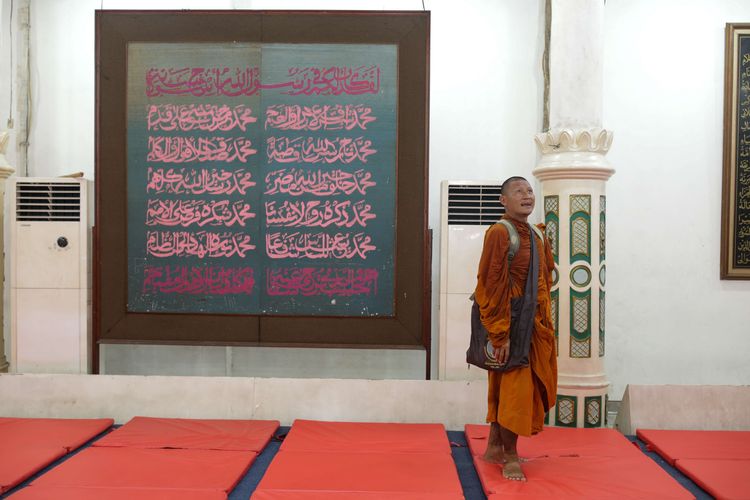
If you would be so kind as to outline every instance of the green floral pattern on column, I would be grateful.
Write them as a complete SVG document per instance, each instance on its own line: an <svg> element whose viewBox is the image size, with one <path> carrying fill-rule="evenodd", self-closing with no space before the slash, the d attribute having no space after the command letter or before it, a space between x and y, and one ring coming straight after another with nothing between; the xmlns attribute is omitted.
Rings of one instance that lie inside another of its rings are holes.
<svg viewBox="0 0 750 500"><path fill-rule="evenodd" d="M591 195L570 195L570 262L584 261L590 264L591 260Z"/></svg>
<svg viewBox="0 0 750 500"><path fill-rule="evenodd" d="M606 196L601 195L599 199L600 203L600 221L599 226L600 232L599 236L600 242L600 278L599 305L599 356L602 357L605 355L605 290L604 292L606 266L605 262L606 254Z"/></svg>
<svg viewBox="0 0 750 500"><path fill-rule="evenodd" d="M553 290L551 293L551 314L554 327L555 340L556 344L556 352L559 357L559 294L559 290Z"/></svg>
<svg viewBox="0 0 750 500"><path fill-rule="evenodd" d="M600 427L603 425L602 412L603 408L601 396L593 396L591 397L585 397L585 418L584 427L588 428L595 427Z"/></svg>
<svg viewBox="0 0 750 500"><path fill-rule="evenodd" d="M599 356L601 357L605 355L605 291L600 289L599 294Z"/></svg>
<svg viewBox="0 0 750 500"><path fill-rule="evenodd" d="M577 396L566 396L557 394L556 414L555 423L556 426L571 427L576 427L577 419Z"/></svg>
<svg viewBox="0 0 750 500"><path fill-rule="evenodd" d="M601 195L600 198L600 208L599 237L599 241L600 263L603 263L606 257L606 196Z"/></svg>
<svg viewBox="0 0 750 500"><path fill-rule="evenodd" d="M558 257L559 245L559 196L556 195L552 196L544 196L545 216L546 234L552 248L554 259L556 264L559 263Z"/></svg>
<svg viewBox="0 0 750 500"><path fill-rule="evenodd" d="M570 349L569 354L571 358L591 358L591 291L580 292L570 289Z"/></svg>

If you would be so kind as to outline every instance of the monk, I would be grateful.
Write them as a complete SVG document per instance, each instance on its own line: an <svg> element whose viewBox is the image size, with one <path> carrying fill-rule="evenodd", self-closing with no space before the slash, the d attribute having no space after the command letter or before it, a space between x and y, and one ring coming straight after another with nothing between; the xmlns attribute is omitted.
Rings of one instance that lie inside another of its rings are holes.
<svg viewBox="0 0 750 500"><path fill-rule="evenodd" d="M495 224L486 231L479 267L475 298L480 310L482 323L488 332L496 360L502 365L508 361L510 346L511 298L524 296L530 261L530 237L534 236L539 259L537 310L534 318L529 355L529 366L512 369L504 372L488 370L488 411L486 420L490 425L490 433L484 460L502 465L504 478L511 480L525 481L516 446L518 435L529 436L542 432L545 413L555 404L557 384L557 363L550 293L554 260L550 244L545 235L543 243L528 225L527 219L534 209L535 197L531 185L523 177L511 177L502 184L500 200L506 211L504 217L515 226L521 242L512 261L508 262L509 232L502 224Z"/></svg>

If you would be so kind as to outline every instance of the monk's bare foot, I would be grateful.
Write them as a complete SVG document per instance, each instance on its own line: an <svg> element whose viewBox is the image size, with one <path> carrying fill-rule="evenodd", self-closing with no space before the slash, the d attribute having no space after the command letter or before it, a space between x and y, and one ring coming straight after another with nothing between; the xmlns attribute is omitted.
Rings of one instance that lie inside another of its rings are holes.
<svg viewBox="0 0 750 500"><path fill-rule="evenodd" d="M526 478L521 468L521 467L518 455L505 454L505 459L506 461L503 467L503 475L506 479L514 481L526 481Z"/></svg>
<svg viewBox="0 0 750 500"><path fill-rule="evenodd" d="M505 462L504 455L503 447L494 445L488 444L485 454L484 453L483 458L486 462L494 464L502 464Z"/></svg>

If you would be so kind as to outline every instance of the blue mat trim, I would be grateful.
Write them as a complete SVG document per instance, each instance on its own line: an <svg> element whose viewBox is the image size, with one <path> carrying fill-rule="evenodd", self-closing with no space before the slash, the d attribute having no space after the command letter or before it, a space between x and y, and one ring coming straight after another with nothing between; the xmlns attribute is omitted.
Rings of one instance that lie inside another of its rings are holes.
<svg viewBox="0 0 750 500"><path fill-rule="evenodd" d="M228 500L248 500L257 487L277 452L278 452L282 442L274 437L287 434L289 431L289 427L279 427L272 439L255 460L248 471L233 490L229 493Z"/></svg>
<svg viewBox="0 0 750 500"><path fill-rule="evenodd" d="M475 469L472 458L465 435L463 431L447 431L448 437L452 444L452 456L455 463L466 500L486 500L480 481ZM460 446L453 446L454 443Z"/></svg>
<svg viewBox="0 0 750 500"><path fill-rule="evenodd" d="M80 447L70 452L49 465L32 476L25 481L1 495L0 494L0 499L3 499L25 487L42 475L48 471L66 461L90 446L95 442L121 426L119 425L113 425L113 426L94 437Z"/></svg>
<svg viewBox="0 0 750 500"><path fill-rule="evenodd" d="M689 478L680 471L671 465L659 455L655 452L649 451L646 444L635 436L626 436L630 441L636 443L640 450L646 455L653 460L682 486L695 496L697 500L710 500L714 498Z"/></svg>

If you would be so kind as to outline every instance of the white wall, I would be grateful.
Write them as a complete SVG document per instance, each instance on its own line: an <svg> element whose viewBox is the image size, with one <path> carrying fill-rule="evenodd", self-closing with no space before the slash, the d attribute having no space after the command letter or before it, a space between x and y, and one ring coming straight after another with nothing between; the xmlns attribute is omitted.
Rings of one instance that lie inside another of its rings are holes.
<svg viewBox="0 0 750 500"><path fill-rule="evenodd" d="M15 72L12 68L11 63L15 66L17 60L17 56L15 52L15 45L11 46L11 37L16 35L10 31L11 19L11 6L9 0L3 0L0 6L0 131L8 129L8 119L11 115L12 100L15 100L15 95L11 97L11 88ZM12 165L15 165L15 138L14 129L10 129L11 134L10 143L8 147L8 159ZM12 109L15 111L15 104Z"/></svg>
<svg viewBox="0 0 750 500"><path fill-rule="evenodd" d="M724 35L725 22L750 22L750 3L745 0L607 0L605 16L604 126L614 131L614 143L608 157L618 171L608 183L607 221L608 225L607 340L606 368L613 385L610 394L619 400L626 384L750 384L750 283L719 280L722 158Z"/></svg>
<svg viewBox="0 0 750 500"><path fill-rule="evenodd" d="M718 280L723 76L723 28L726 21L750 21L750 2L739 0L676 1L608 0L605 10L604 126L616 134L609 158L618 171L608 184L608 237L607 372L612 383L610 398L619 400L627 383L750 384L750 364L744 362L750 347L750 283ZM532 136L541 129L542 90L541 69L544 0L425 0L425 7L432 12L430 123L430 226L435 229L433 263L433 345L437 343L439 263L439 182L444 179L501 179L513 174L529 176L537 157ZM192 1L32 0L32 70L34 105L29 171L33 175L55 175L81 170L93 177L94 99L94 8L141 8L406 9L421 10L421 1L332 0ZM3 28L5 34L9 0L3 0ZM0 118L7 106L0 86ZM6 54L7 42L2 35L0 54Z"/></svg>
<svg viewBox="0 0 750 500"><path fill-rule="evenodd" d="M430 189L429 225L436 229L433 274L433 352L438 348L438 318L440 181L446 179L501 179L514 174L529 176L536 157L533 135L541 125L542 77L539 70L543 45L543 1L515 0L511 1L471 0L460 2L425 0L425 7L432 12L431 52ZM94 10L102 7L106 9L200 9L241 8L264 9L353 9L352 2L340 0L280 0L194 1L160 0L136 2L120 0L32 0L32 77L34 107L29 164L29 175L50 176L82 171L89 177L94 176ZM358 9L422 10L421 0L361 1L355 3ZM9 161L14 164L15 153L9 152ZM437 363L433 363L433 376L437 375Z"/></svg>
<svg viewBox="0 0 750 500"><path fill-rule="evenodd" d="M121 425L137 415L176 418L262 419L278 420L286 427L296 419L413 423L441 423L449 430L462 430L466 423L482 423L486 412L486 385L484 381L466 382L462 381L306 379L234 377L192 377L103 375L99 376L31 374L17 375L0 373L0 393L3 399L0 416L54 418L112 418Z"/></svg>

